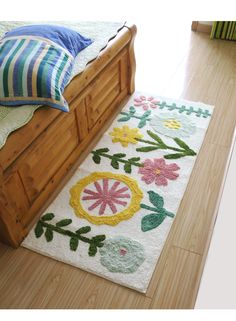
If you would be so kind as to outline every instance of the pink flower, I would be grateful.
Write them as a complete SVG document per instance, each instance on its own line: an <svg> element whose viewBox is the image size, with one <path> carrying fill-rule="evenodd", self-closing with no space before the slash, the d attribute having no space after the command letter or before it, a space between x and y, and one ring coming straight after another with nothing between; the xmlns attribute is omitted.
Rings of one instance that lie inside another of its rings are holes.
<svg viewBox="0 0 236 321"><path fill-rule="evenodd" d="M142 178L141 178L146 184L150 184L155 181L155 184L159 186L164 185L162 186L167 186L168 182L168 178L170 180L176 180L179 175L180 174L174 173L181 168L175 163L169 164L166 164L165 159L161 158L157 159L146 159L143 164L144 166L139 168L139 169L138 173L143 174Z"/></svg>
<svg viewBox="0 0 236 321"><path fill-rule="evenodd" d="M97 207L100 206L99 211L99 215L103 215L105 211L107 206L109 206L114 215L117 211L115 204L118 204L122 206L126 206L128 202L124 201L122 201L119 199L130 198L130 194L128 193L123 193L129 190L130 189L126 186L122 187L121 188L117 190L117 189L121 182L117 181L113 182L112 186L109 189L109 180L107 179L103 179L102 182L102 187L98 181L94 181L94 186L96 190L96 192L90 189L84 189L84 193L88 195L81 198L86 201L89 200L95 200L95 202L87 209L91 211Z"/></svg>
<svg viewBox="0 0 236 321"><path fill-rule="evenodd" d="M142 95L139 97L134 98L135 104L134 102L134 106L141 107L143 107L144 110L148 110L149 108L149 107L154 109L157 108L157 103L159 103L159 101L155 99L153 98L155 97L149 96L151 97L146 97Z"/></svg>

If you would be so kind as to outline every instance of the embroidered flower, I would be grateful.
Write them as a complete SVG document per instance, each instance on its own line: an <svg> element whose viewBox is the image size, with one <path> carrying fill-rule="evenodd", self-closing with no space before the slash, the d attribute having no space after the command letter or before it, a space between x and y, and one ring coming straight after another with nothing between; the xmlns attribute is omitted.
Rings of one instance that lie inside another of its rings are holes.
<svg viewBox="0 0 236 321"><path fill-rule="evenodd" d="M140 203L143 197L143 193L139 188L137 182L133 179L125 175L111 173L109 172L95 172L85 177L79 181L71 188L70 193L71 195L70 204L74 209L76 215L87 220L92 223L98 225L102 224L115 225L124 220L131 218L140 208Z"/></svg>
<svg viewBox="0 0 236 321"><path fill-rule="evenodd" d="M144 110L148 110L150 108L154 109L157 108L157 104L159 103L159 100L154 99L152 96L148 97L141 95L141 96L134 98L134 106L138 107L142 107Z"/></svg>
<svg viewBox="0 0 236 321"><path fill-rule="evenodd" d="M167 186L168 182L168 180L176 180L179 175L180 174L174 172L180 169L180 168L176 163L166 164L165 159L161 158L157 159L146 159L143 164L144 166L139 168L138 174L143 174L141 180L145 181L146 184L150 184L154 182L158 186Z"/></svg>
<svg viewBox="0 0 236 321"><path fill-rule="evenodd" d="M112 238L108 239L104 242L104 246L100 249L100 253L101 257L100 260L101 264L107 268L110 272L117 273L117 272L122 273L132 273L136 271L141 265L145 259L145 254L143 246L138 242L126 237L119 236Z"/></svg>
<svg viewBox="0 0 236 321"><path fill-rule="evenodd" d="M103 215L105 211L107 206L109 206L114 215L117 211L116 203L122 206L123 207L127 205L127 201L122 201L119 199L125 199L130 198L130 192L128 187L126 186L119 188L121 183L121 182L116 180L112 182L111 181L111 185L110 189L108 185L110 181L106 178L104 178L101 184L99 181L95 181L93 185L94 185L96 192L91 189L84 189L83 193L88 195L82 197L82 200L92 200L96 201L91 204L88 208L89 211L91 211L97 207L101 207L99 209L99 215Z"/></svg>
<svg viewBox="0 0 236 321"><path fill-rule="evenodd" d="M113 143L120 142L123 147L127 147L129 143L136 144L137 144L137 140L135 140L143 137L138 128L130 128L129 126L125 125L123 127L119 128L113 128L113 132L112 132L109 134L113 137L112 141Z"/></svg>
<svg viewBox="0 0 236 321"><path fill-rule="evenodd" d="M174 113L161 113L158 115L153 116L153 117L150 122L150 126L157 132L167 136L175 138L176 137L188 137L195 133L196 129L195 125L188 116L173 112Z"/></svg>

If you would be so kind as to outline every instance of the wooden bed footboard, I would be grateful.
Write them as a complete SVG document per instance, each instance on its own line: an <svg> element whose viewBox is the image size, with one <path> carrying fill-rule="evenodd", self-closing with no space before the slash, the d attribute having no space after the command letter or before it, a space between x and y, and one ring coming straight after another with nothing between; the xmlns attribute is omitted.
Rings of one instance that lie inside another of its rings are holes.
<svg viewBox="0 0 236 321"><path fill-rule="evenodd" d="M65 91L65 96L70 106L70 113L64 113L57 110L43 107L36 111L32 120L26 125L10 135L5 145L0 151L0 240L14 247L18 247L38 218L56 196L70 177L89 150L89 146L97 140L102 131L123 103L134 91L135 62L134 49L134 40L136 33L135 25L126 25L118 33L116 37L110 40L106 48L102 50L97 58L88 64L84 72L74 78Z"/></svg>

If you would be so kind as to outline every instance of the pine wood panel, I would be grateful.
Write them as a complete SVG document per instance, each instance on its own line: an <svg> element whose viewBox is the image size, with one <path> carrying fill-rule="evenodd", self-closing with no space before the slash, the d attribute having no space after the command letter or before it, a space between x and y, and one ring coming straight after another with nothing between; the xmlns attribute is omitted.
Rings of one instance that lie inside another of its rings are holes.
<svg viewBox="0 0 236 321"><path fill-rule="evenodd" d="M36 110L34 116L34 122L31 121L27 124L20 130L14 131L8 138L8 143L3 147L5 148L0 149L0 154L1 164L4 170L10 166L14 162L16 158L20 156L28 146L42 131L46 129L55 118L59 116L60 111L52 108L43 107L39 109L41 110ZM14 144L17 140L18 144ZM30 133L30 135L27 134Z"/></svg>
<svg viewBox="0 0 236 321"><path fill-rule="evenodd" d="M78 162L79 157L98 132L119 106L122 100L128 96L133 80L128 64L136 65L129 56L133 50L131 46L135 32L124 27L118 35L85 70L82 74L76 77L69 85L65 95L70 103L70 113L51 113L51 122L46 128L37 121L36 131L38 136L31 142L28 138L29 134L24 127L18 130L21 134L21 140L17 141L20 136L9 136L16 139L14 144L22 147L21 154L17 149L13 149L10 154L8 148L8 141L0 152L2 163L0 181L4 188L0 190L0 232L0 239L4 242L16 247L20 244L32 225L45 207L57 194L62 187L62 183L72 175L73 169ZM79 90L75 90L75 83ZM80 113L79 107L83 108ZM87 78L90 74L91 79ZM82 85L81 78L84 81ZM34 123L34 119L30 122Z"/></svg>
<svg viewBox="0 0 236 321"><path fill-rule="evenodd" d="M8 201L11 201L11 206L14 207L17 217L18 222L22 219L24 215L27 211L29 207L29 200L26 194L25 193L23 185L18 172L16 171L9 179L5 181L4 187L5 189L6 195L10 193L10 191L14 190L15 191L14 195L14 199L7 197Z"/></svg>
<svg viewBox="0 0 236 321"><path fill-rule="evenodd" d="M81 99L78 103L77 101L77 108L75 109L76 121L78 125L78 132L79 130L78 136L79 136L81 140L85 139L89 132L88 124L87 107L86 109L85 99Z"/></svg>
<svg viewBox="0 0 236 321"><path fill-rule="evenodd" d="M8 195L8 193L6 190L5 185L3 185L1 179L0 181L0 214L1 212L0 221L0 240L11 240L11 245L15 247L19 246L18 245L18 241L23 233L23 229L20 223L19 217L22 215L21 210L17 211L15 208L16 204ZM21 199L25 204L25 200L24 198L22 199L18 197L20 193L17 193L17 204ZM8 209L15 209L15 211L19 214L15 215ZM13 174L16 175L16 173Z"/></svg>
<svg viewBox="0 0 236 321"><path fill-rule="evenodd" d="M53 125L48 128L35 142L32 147L30 147L25 155L25 159L21 159L22 166L20 166L19 171L26 192L31 202L37 197L50 178L51 178L60 167L65 160L61 157L62 152L65 158L75 149L79 142L79 138L77 134L77 128L74 113L70 113L67 117L59 117Z"/></svg>

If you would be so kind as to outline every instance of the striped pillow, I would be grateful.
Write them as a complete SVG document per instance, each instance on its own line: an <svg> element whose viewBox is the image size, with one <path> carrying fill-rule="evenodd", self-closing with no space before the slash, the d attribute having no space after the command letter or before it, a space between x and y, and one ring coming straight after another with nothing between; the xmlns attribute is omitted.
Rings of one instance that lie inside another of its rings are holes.
<svg viewBox="0 0 236 321"><path fill-rule="evenodd" d="M15 36L3 38L0 42L0 105L10 106L29 105L45 105L65 111L69 111L68 105L62 94L66 85L69 82L74 58L69 51L48 39L34 36Z"/></svg>

